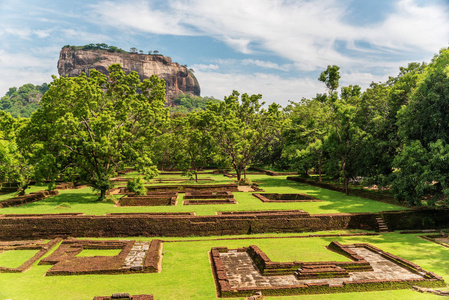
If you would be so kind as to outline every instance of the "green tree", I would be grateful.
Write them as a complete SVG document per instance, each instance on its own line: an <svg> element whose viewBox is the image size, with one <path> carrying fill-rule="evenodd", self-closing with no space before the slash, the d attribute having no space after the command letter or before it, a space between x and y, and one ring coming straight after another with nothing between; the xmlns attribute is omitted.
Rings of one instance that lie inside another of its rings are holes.
<svg viewBox="0 0 449 300"><path fill-rule="evenodd" d="M338 167L344 180L344 185L347 196L350 193L348 188L350 175L349 172L348 163L351 158L351 152L353 148L353 142L359 140L363 134L354 121L356 114L356 110L357 106L360 101L361 89L358 85L341 88L341 98L338 95L337 89L339 85L339 66L328 66L327 70L321 73L319 80L325 83L328 90L328 95L318 95L316 98L326 104L325 108L330 125L327 139L324 146L330 157L328 164L332 167Z"/></svg>
<svg viewBox="0 0 449 300"><path fill-rule="evenodd" d="M85 181L101 192L100 199L104 198L106 192L111 186L110 178L116 176L117 171L132 164L148 178L157 174L157 169L150 158L151 154L150 146L158 129L158 125L164 122L168 112L163 108L165 100L165 82L156 76L142 82L136 72L125 75L120 65L110 65L109 70L109 78L97 71L91 69L89 78L84 73L77 77L55 77L48 91L42 99L40 109L33 114L29 123L23 132L23 146L29 145L36 161L37 177L55 179L59 174Z"/></svg>
<svg viewBox="0 0 449 300"><path fill-rule="evenodd" d="M194 176L196 182L198 182L198 171L205 167L209 162L210 164L213 156L214 156L215 150L212 143L210 134L207 129L207 120L203 111L189 114L187 117L177 119L180 123L178 134L180 143L178 144L180 153L182 151L181 160L178 162L182 169Z"/></svg>
<svg viewBox="0 0 449 300"><path fill-rule="evenodd" d="M449 155L449 121L447 117L449 113L449 73L448 69L449 61L449 49L443 49L433 59L422 74L418 75L416 88L412 92L408 104L402 106L397 115L398 134L404 144L400 152L394 160L394 166L397 170L393 175L392 188L396 197L400 201L419 206L424 196L430 196L434 199L446 198L449 193L449 166L447 162Z"/></svg>
<svg viewBox="0 0 449 300"><path fill-rule="evenodd" d="M315 167L319 175L319 181L321 181L322 169L324 154L323 147L323 143L326 138L328 128L326 115L324 109L324 104L316 99L304 99L298 103L292 102L291 106L290 123L283 132L286 142L283 151L283 155L291 160L297 170L302 173L306 174L311 167Z"/></svg>
<svg viewBox="0 0 449 300"><path fill-rule="evenodd" d="M242 94L239 101L240 94L234 90L231 95L225 98L223 102L217 103L210 103L206 112L206 116L209 122L208 127L211 132L214 144L218 147L220 152L223 157L229 160L237 175L237 181L242 183L242 174L244 181L247 181L246 175L246 171L257 152L267 144L271 138L280 128L280 115L279 106L273 102L267 109L262 108L263 103L259 102L262 96L260 94L254 95Z"/></svg>
<svg viewBox="0 0 449 300"><path fill-rule="evenodd" d="M17 145L17 139L16 135L21 126L22 126L28 121L25 119L15 119L8 113L0 111L0 187L3 182L14 182L22 189L22 193L24 193L29 184L32 173L32 168L28 163L21 150Z"/></svg>

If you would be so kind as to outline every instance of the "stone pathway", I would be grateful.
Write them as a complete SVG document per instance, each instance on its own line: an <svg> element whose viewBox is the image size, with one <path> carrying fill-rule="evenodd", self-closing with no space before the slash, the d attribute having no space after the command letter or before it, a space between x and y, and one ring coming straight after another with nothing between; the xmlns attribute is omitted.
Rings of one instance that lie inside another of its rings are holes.
<svg viewBox="0 0 449 300"><path fill-rule="evenodd" d="M246 287L253 288L260 287L281 286L298 285L312 283L327 283L332 286L335 285L340 285L344 282L375 279L392 280L397 279L401 280L410 279L423 279L423 276L413 273L397 264L384 258L380 255L365 248L353 247L352 250L367 260L373 268L373 271L363 272L349 272L350 278L344 278L318 279L298 280L294 275L270 276L262 276L254 264L252 260L246 252L237 252L237 250L230 250L226 253L219 253L224 264L231 288Z"/></svg>
<svg viewBox="0 0 449 300"><path fill-rule="evenodd" d="M149 249L149 242L135 242L130 252L129 252L121 269L142 270L144 265L144 260L146 256Z"/></svg>

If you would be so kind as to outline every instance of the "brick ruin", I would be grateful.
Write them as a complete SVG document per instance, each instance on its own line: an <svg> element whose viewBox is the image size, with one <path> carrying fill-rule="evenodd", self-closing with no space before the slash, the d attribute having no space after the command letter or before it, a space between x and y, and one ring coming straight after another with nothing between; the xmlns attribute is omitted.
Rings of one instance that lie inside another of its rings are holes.
<svg viewBox="0 0 449 300"><path fill-rule="evenodd" d="M63 275L98 274L148 273L161 272L162 246L161 240L153 240L150 242L140 242L132 240L125 240L99 241L89 240L67 239L50 255L42 259L38 265L54 265L47 271L46 276ZM120 253L115 256L100 256L86 257L76 256L85 249L121 249Z"/></svg>
<svg viewBox="0 0 449 300"><path fill-rule="evenodd" d="M145 195L137 195L130 193L121 198L117 202L117 206L172 206L177 204L178 192L149 192Z"/></svg>
<svg viewBox="0 0 449 300"><path fill-rule="evenodd" d="M46 242L43 240L38 240L16 241L4 242L0 241L0 253L5 251L24 250L39 250L35 255L18 267L14 268L9 268L0 266L0 273L19 273L27 271L36 261L42 257L57 244L62 240L58 238Z"/></svg>
<svg viewBox="0 0 449 300"><path fill-rule="evenodd" d="M119 299L138 300L154 300L153 295L146 295L148 294L140 295L130 295L127 293L115 293L110 296L97 296L92 299L95 300L112 300Z"/></svg>
<svg viewBox="0 0 449 300"><path fill-rule="evenodd" d="M253 193L252 195L257 198L263 202L312 202L316 202L323 201L306 194L289 194L269 193Z"/></svg>
<svg viewBox="0 0 449 300"><path fill-rule="evenodd" d="M52 196L58 195L60 193L56 190L52 190L54 191L40 191L24 195L19 196L1 201L0 202L0 208L10 207L15 206L20 206L29 203L35 202L46 198Z"/></svg>
<svg viewBox="0 0 449 300"><path fill-rule="evenodd" d="M185 205L200 205L221 204L237 204L237 202L234 198L233 192L229 191L186 191L184 197L185 201L182 203Z"/></svg>
<svg viewBox="0 0 449 300"><path fill-rule="evenodd" d="M231 250L225 247L212 248L210 254L213 273L218 293L220 297L241 297L250 296L259 291L264 295L284 295L333 293L410 288L414 286L434 287L439 286L445 286L443 279L431 272L424 270L416 264L386 252L369 244L342 245L334 240L327 248L347 257L351 261L339 262L334 261L326 262L272 262L265 253L256 246Z"/></svg>

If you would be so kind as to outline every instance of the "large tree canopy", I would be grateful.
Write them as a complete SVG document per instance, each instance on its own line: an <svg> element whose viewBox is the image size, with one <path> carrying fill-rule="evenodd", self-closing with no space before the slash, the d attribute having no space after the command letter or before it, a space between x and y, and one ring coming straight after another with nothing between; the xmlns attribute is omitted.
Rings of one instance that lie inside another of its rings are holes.
<svg viewBox="0 0 449 300"><path fill-rule="evenodd" d="M443 49L432 61L416 81L418 85L411 95L408 105L402 107L398 113L398 134L404 142L403 150L395 157L394 166L397 170L393 177L392 187L398 200L419 206L424 195L432 195L433 200L449 196L449 166L448 162L449 144L449 89L449 49Z"/></svg>
<svg viewBox="0 0 449 300"><path fill-rule="evenodd" d="M158 126L167 116L167 111L163 108L165 100L165 82L156 76L142 82L136 72L125 75L120 65L111 65L109 69L109 78L97 71L91 69L89 78L85 74L72 78L66 77L54 78L49 90L42 99L40 109L33 114L29 123L23 132L23 146L29 145L37 160L36 177L53 180L62 175L88 182L97 190L101 191L101 199L105 196L106 191L111 187L110 178L116 176L118 170L132 165L148 177L156 175L158 171L150 158L150 145Z"/></svg>
<svg viewBox="0 0 449 300"><path fill-rule="evenodd" d="M281 128L282 119L280 116L279 106L273 102L267 109L262 108L264 103L260 103L261 95L254 95L242 94L239 101L240 94L235 90L229 97L225 97L224 101L219 103L210 103L205 116L209 118L209 124L213 139L223 156L227 158L231 163L237 175L238 182L240 182L242 174L246 180L246 170L254 157L270 140Z"/></svg>
<svg viewBox="0 0 449 300"><path fill-rule="evenodd" d="M11 182L16 184L23 189L24 192L29 183L30 175L31 177L32 168L28 163L19 147L17 145L16 135L18 130L27 122L27 119L14 119L10 114L0 110L0 187L3 182Z"/></svg>

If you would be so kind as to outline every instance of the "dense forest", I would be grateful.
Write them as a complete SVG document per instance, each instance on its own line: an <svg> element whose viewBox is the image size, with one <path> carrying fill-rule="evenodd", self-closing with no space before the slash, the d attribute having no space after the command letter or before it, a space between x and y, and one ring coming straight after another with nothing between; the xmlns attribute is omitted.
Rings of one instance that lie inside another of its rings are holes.
<svg viewBox="0 0 449 300"><path fill-rule="evenodd" d="M0 110L10 113L12 117L19 117L19 116L27 118L39 107L40 100L49 87L46 83L36 86L32 84L28 83L18 88L14 87L10 88L8 92L4 96L0 98Z"/></svg>
<svg viewBox="0 0 449 300"><path fill-rule="evenodd" d="M31 179L53 181L62 176L68 180L80 180L90 183L102 193L110 187L109 179L125 167L134 166L149 178L156 174L157 169L178 169L193 177L203 168L210 165L235 171L239 184L250 183L245 173L252 166L281 170L292 170L319 181L330 180L342 184L348 193L350 184L370 185L393 194L398 202L413 205L446 205L449 193L449 74L449 49L444 49L428 63L412 63L400 68L398 76L391 77L385 82L373 83L364 92L358 85L340 86L340 70L338 66L328 66L317 79L327 88L327 92L310 99L302 99L283 108L276 104L264 105L261 95L241 94L235 91L223 100L182 95L175 100L178 108L164 108L164 82L155 76L141 83L136 73L125 75L118 64L110 67L110 80L98 72L73 78L60 78L47 85L12 88L1 101L0 124L0 182L15 181L25 187ZM19 107L26 107L29 100L25 88L34 95L43 94L39 107L29 118L14 119L16 115L26 116Z"/></svg>

